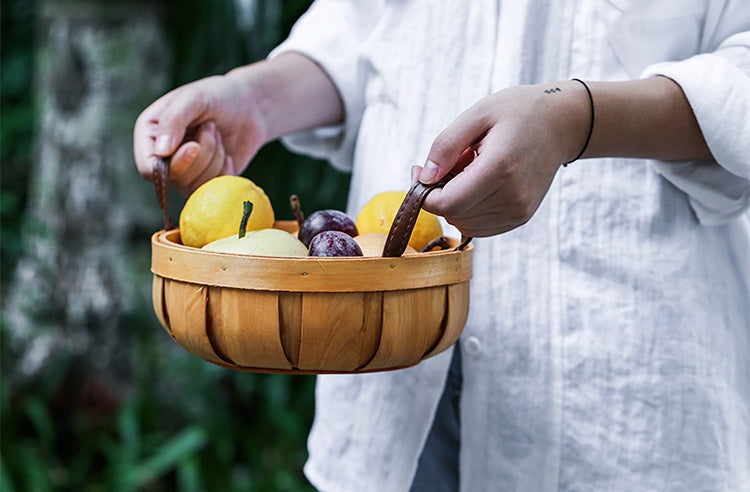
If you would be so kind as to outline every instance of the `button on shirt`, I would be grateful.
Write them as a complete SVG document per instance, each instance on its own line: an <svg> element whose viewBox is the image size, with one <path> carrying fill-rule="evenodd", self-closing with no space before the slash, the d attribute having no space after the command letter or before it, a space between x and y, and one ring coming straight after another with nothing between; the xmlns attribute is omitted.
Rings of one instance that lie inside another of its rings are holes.
<svg viewBox="0 0 750 492"><path fill-rule="evenodd" d="M345 124L285 137L290 148L327 159L336 167L352 171L348 211L353 214L378 191L409 188L411 164L423 164L434 137L461 112L484 96L508 86L566 79L621 80L658 75L670 77L683 87L715 161L663 162L613 158L578 161L559 171L538 211L528 223L506 234L475 240L469 319L464 331L460 472L462 491L750 491L750 64L750 8L746 0L591 0L363 1L319 0L299 21L288 38L271 56L293 49L316 60L340 90L346 113ZM407 370L361 375L335 375L318 377L315 419L308 442L310 456L304 470L313 484L323 491L408 491L443 387L450 359L450 350Z"/></svg>
<svg viewBox="0 0 750 492"><path fill-rule="evenodd" d="M481 353L481 342L477 337L473 336L467 336L463 341L463 345L465 353L469 356L475 358L479 357Z"/></svg>

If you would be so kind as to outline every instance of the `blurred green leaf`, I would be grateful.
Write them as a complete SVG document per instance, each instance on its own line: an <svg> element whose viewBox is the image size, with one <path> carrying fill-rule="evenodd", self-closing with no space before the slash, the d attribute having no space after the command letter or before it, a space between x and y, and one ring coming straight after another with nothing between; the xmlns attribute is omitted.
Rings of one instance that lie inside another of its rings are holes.
<svg viewBox="0 0 750 492"><path fill-rule="evenodd" d="M11 481L10 475L6 469L5 460L0 457L0 489L4 492L15 492L15 489Z"/></svg>
<svg viewBox="0 0 750 492"><path fill-rule="evenodd" d="M178 489L182 492L200 492L206 489L205 488L201 479L201 469L198 461L194 456L186 459L181 462L177 469L177 479Z"/></svg>
<svg viewBox="0 0 750 492"><path fill-rule="evenodd" d="M176 468L180 464L187 460L202 447L204 446L208 438L205 432L201 429L197 427L190 427L175 436L170 440L160 446L151 457L142 462L134 472L134 483L141 486L172 469Z"/></svg>
<svg viewBox="0 0 750 492"><path fill-rule="evenodd" d="M133 402L129 402L120 411L117 419L119 435L120 439L118 443L118 454L124 462L131 463L135 463L139 459L141 447L140 439L141 437L141 430L139 425L137 412L139 408Z"/></svg>
<svg viewBox="0 0 750 492"><path fill-rule="evenodd" d="M53 490L52 482L46 462L45 457L40 455L40 451L33 442L26 441L17 444L15 451L19 462L24 464L21 470L22 478L21 484L25 484L20 489L38 492L45 492Z"/></svg>
<svg viewBox="0 0 750 492"><path fill-rule="evenodd" d="M39 443L42 449L52 451L54 442L54 434L53 425L44 402L39 397L31 397L26 401L25 412L27 417L32 424L37 434Z"/></svg>

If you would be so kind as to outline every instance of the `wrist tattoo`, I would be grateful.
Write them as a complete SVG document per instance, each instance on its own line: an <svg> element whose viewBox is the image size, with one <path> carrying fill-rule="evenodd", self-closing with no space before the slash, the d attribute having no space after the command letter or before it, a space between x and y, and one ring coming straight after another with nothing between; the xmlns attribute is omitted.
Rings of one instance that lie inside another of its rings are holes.
<svg viewBox="0 0 750 492"><path fill-rule="evenodd" d="M561 90L559 87L556 87L552 88L544 90L545 93L549 94L553 94L559 92L561 92Z"/></svg>

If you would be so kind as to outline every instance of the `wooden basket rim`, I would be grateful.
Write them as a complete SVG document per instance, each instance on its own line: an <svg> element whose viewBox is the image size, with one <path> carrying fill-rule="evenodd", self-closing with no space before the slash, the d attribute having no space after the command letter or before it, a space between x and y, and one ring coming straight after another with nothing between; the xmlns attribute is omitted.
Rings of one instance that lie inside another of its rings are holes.
<svg viewBox="0 0 750 492"><path fill-rule="evenodd" d="M472 244L461 251L447 250L393 258L371 257L342 258L278 257L245 255L211 252L182 245L177 241L179 229L157 231L152 236L152 273L162 277L202 285L255 290L302 292L364 292L412 289L467 282L472 277ZM288 229L288 224L277 224L279 228ZM455 245L459 242L450 240Z"/></svg>

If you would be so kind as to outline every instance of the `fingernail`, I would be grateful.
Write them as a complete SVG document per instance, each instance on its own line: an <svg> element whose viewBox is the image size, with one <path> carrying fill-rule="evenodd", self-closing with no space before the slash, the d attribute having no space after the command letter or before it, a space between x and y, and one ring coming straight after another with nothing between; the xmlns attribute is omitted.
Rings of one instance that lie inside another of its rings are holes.
<svg viewBox="0 0 750 492"><path fill-rule="evenodd" d="M426 184L432 184L439 170L439 166L435 163L428 160L426 163L419 176L419 181L420 181Z"/></svg>
<svg viewBox="0 0 750 492"><path fill-rule="evenodd" d="M194 160L200 151L202 146L198 145L190 145L187 151L187 157L192 160Z"/></svg>
<svg viewBox="0 0 750 492"><path fill-rule="evenodd" d="M419 180L420 175L422 168L421 166L417 165L413 165L411 169L411 182L414 183Z"/></svg>
<svg viewBox="0 0 750 492"><path fill-rule="evenodd" d="M162 135L157 138L155 145L154 152L159 155L164 155L169 153L171 149L171 137L168 135Z"/></svg>

